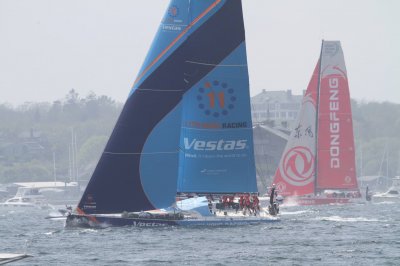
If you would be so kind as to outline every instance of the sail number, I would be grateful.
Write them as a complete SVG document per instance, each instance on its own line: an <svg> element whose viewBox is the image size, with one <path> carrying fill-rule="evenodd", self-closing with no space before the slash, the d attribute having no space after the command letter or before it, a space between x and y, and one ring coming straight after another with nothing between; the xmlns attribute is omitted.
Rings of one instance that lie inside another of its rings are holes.
<svg viewBox="0 0 400 266"><path fill-rule="evenodd" d="M229 114L230 111L234 109L235 105L234 104L237 99L234 94L235 90L229 86L226 82L222 82L215 80L212 82L206 81L198 90L197 100L199 101L198 106L203 112L207 116L212 116L216 118L220 117L221 115L225 116Z"/></svg>
<svg viewBox="0 0 400 266"><path fill-rule="evenodd" d="M209 104L210 108L214 108L215 106L216 93L215 92L211 92L207 94L207 95L209 99ZM218 93L217 94L217 98L219 105L220 108L224 108L225 104L224 99L224 92L220 92Z"/></svg>

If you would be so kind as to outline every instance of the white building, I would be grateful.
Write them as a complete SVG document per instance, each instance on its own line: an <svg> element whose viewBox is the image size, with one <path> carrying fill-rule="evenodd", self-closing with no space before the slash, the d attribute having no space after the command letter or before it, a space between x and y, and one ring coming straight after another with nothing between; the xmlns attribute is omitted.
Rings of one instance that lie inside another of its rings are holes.
<svg viewBox="0 0 400 266"><path fill-rule="evenodd" d="M268 91L265 90L251 98L252 114L252 119L254 124L269 122L273 121L276 126L284 125L285 126L291 127L296 118L301 106L303 95L293 95L291 90L281 91Z"/></svg>

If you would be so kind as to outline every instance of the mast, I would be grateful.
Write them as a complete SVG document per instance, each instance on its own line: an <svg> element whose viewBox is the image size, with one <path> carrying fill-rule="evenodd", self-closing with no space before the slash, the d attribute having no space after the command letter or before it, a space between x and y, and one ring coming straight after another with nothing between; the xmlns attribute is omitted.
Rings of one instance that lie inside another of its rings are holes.
<svg viewBox="0 0 400 266"><path fill-rule="evenodd" d="M54 183L56 184L57 181L56 170L55 153L55 152L53 149L53 171Z"/></svg>
<svg viewBox="0 0 400 266"><path fill-rule="evenodd" d="M360 176L363 177L363 144L361 140L360 144L361 148L360 146Z"/></svg>
<svg viewBox="0 0 400 266"><path fill-rule="evenodd" d="M71 165L72 181L76 181L75 178L75 159L76 153L75 155L74 140L74 129L72 126L71 131Z"/></svg>
<svg viewBox="0 0 400 266"><path fill-rule="evenodd" d="M319 120L318 122L319 116L319 109L320 93L321 73L322 60L322 56L324 40L322 40L321 47L320 57L319 62L318 81L317 90L316 112L316 116L315 141L315 161L314 159L315 167L314 187L314 195L316 195L318 189L317 188L318 167L318 130Z"/></svg>
<svg viewBox="0 0 400 266"><path fill-rule="evenodd" d="M79 183L78 175L79 175L78 169L77 156L78 152L77 145L76 130L73 137L74 139L73 147L75 156L74 155L75 163L74 161L75 169L75 182Z"/></svg>
<svg viewBox="0 0 400 266"><path fill-rule="evenodd" d="M73 181L72 176L72 161L71 157L72 157L71 145L68 145L68 157L69 161L68 159L69 173L69 182L72 182Z"/></svg>

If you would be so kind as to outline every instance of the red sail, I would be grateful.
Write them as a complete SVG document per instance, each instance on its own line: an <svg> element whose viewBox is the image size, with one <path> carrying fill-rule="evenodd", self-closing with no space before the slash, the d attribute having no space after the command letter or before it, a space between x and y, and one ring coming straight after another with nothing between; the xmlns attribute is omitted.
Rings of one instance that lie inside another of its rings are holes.
<svg viewBox="0 0 400 266"><path fill-rule="evenodd" d="M324 41L321 56L321 76L319 96L318 131L317 155L318 157L317 189L358 189L355 167L355 155L353 131L350 99L347 75L342 49L339 41Z"/></svg>
<svg viewBox="0 0 400 266"><path fill-rule="evenodd" d="M316 134L316 110L319 64L317 63L306 92L303 98L301 109L296 121L295 128L292 132L286 146L275 174L274 181L280 194L284 196L304 195L314 193L315 168Z"/></svg>

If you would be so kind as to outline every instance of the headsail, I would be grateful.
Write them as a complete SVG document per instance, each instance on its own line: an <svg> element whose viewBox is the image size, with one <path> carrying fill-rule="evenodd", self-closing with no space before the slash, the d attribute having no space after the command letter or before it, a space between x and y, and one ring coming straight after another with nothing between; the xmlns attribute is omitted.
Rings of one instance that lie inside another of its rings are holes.
<svg viewBox="0 0 400 266"><path fill-rule="evenodd" d="M221 18L210 21L214 26L213 37L209 36L208 42L201 45L193 45L191 52L192 58L188 58L186 76L187 82L194 85L185 94L183 98L182 116L180 167L178 182L178 193L224 193L257 192L253 149L252 126L250 107L249 85L244 28L241 1L235 0L228 0L220 10ZM202 79L194 81L193 77L202 72L208 72ZM224 41L218 40L222 37Z"/></svg>
<svg viewBox="0 0 400 266"><path fill-rule="evenodd" d="M317 189L358 189L355 167L355 155L351 107L348 81L342 48L339 41L323 41L321 57L321 76L319 97L318 134L318 168Z"/></svg>
<svg viewBox="0 0 400 266"><path fill-rule="evenodd" d="M236 52L243 43L243 20L230 19L242 15L241 0L171 0L154 41L103 153L77 208L80 213L114 213L126 211L139 211L167 207L174 202L176 192L179 156L182 95L198 84L204 84L206 76L211 72L224 60L234 60L227 57ZM210 82L215 82L214 76L210 75Z"/></svg>
<svg viewBox="0 0 400 266"><path fill-rule="evenodd" d="M298 115L294 130L293 130L287 143L275 174L274 181L280 194L287 196L310 194L314 192L315 169L316 137L316 123L317 93L319 73L320 66L318 62L315 68L303 99L301 109Z"/></svg>

